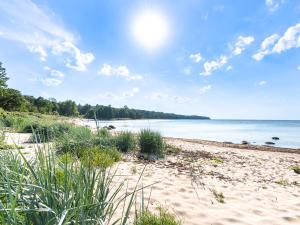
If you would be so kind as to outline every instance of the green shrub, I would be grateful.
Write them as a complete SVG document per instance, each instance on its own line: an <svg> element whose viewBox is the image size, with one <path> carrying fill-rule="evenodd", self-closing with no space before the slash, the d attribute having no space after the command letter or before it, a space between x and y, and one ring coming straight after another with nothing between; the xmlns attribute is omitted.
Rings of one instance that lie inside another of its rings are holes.
<svg viewBox="0 0 300 225"><path fill-rule="evenodd" d="M115 144L118 150L122 152L127 152L133 150L135 147L135 138L133 134L131 132L125 131L126 132L122 132L115 137Z"/></svg>
<svg viewBox="0 0 300 225"><path fill-rule="evenodd" d="M157 215L147 210L142 212L138 214L137 215L134 222L134 225L180 225L182 224L173 214L169 213L166 209L160 208L159 209L159 214Z"/></svg>
<svg viewBox="0 0 300 225"><path fill-rule="evenodd" d="M121 155L116 149L112 148L102 149L98 147L94 147L90 148L84 149L81 150L79 158L83 165L88 166L104 168L104 169L111 166L116 162L121 160Z"/></svg>
<svg viewBox="0 0 300 225"><path fill-rule="evenodd" d="M163 155L163 151L164 143L162 136L161 137L160 133L152 131L148 129L144 129L139 132L138 140L139 146L141 153L153 154L158 156L162 156Z"/></svg>

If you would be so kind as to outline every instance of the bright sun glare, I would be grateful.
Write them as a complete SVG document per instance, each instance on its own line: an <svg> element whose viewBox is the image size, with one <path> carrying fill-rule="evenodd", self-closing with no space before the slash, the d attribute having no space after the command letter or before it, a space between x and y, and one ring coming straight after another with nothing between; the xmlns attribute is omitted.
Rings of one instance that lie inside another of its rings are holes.
<svg viewBox="0 0 300 225"><path fill-rule="evenodd" d="M169 33L167 21L164 15L157 11L151 10L145 10L141 12L134 18L132 29L133 34L135 39L141 46L150 51L152 51L163 45L166 41L168 37Z"/></svg>

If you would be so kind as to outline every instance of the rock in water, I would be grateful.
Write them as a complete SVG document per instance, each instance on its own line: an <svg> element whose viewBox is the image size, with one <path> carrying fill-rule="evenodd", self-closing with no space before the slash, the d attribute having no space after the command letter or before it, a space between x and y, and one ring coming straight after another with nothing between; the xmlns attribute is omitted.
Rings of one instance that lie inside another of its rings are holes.
<svg viewBox="0 0 300 225"><path fill-rule="evenodd" d="M112 125L107 126L111 129L116 129L116 127Z"/></svg>
<svg viewBox="0 0 300 225"><path fill-rule="evenodd" d="M266 145L275 145L275 143L273 142L265 142Z"/></svg>
<svg viewBox="0 0 300 225"><path fill-rule="evenodd" d="M278 137L272 137L272 140L280 140L280 138Z"/></svg>
<svg viewBox="0 0 300 225"><path fill-rule="evenodd" d="M246 141L242 141L241 144L246 145L250 144Z"/></svg>

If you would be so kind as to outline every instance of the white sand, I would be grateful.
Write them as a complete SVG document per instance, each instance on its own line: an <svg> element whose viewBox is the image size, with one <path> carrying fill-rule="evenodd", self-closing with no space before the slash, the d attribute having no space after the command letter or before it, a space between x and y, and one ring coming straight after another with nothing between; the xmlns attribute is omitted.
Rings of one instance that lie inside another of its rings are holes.
<svg viewBox="0 0 300 225"><path fill-rule="evenodd" d="M198 152L198 156L194 155L189 158L190 153L183 153L176 157L171 157L170 161L166 160L148 164L143 175L143 185L158 183L153 185L151 194L150 207L154 208L159 205L167 207L174 213L187 225L220 225L243 224L269 225L300 224L300 176L290 170L288 166L300 164L300 154L266 152L251 150L244 150L218 147L189 143L182 140L168 140L170 144L181 147L185 151ZM126 162L119 163L120 174L126 175L130 186L134 186L138 177L134 172L135 167L139 173L145 165L134 158ZM214 166L211 159L201 157L199 152L209 152L214 157L223 158L224 162ZM215 198L212 191L223 192L225 203L219 203ZM282 180L287 180L289 184L284 186L275 182ZM198 173L190 171L198 171Z"/></svg>
<svg viewBox="0 0 300 225"><path fill-rule="evenodd" d="M165 159L151 163L147 163L136 158L127 156L124 160L117 165L119 178L118 182L127 182L129 190L133 190L140 173L146 165L141 184L145 185L154 184L149 188L145 189L145 198L148 198L151 189L150 209L154 209L158 206L164 206L177 215L185 225L221 225L244 224L269 225L300 224L300 176L288 168L293 165L300 165L300 154L273 152L220 147L189 142L177 139L167 139L168 143L181 148L183 150L178 156L170 156ZM31 156L35 153L33 146L24 142L29 138L29 134L7 134L7 143L15 143L25 147L22 151ZM223 192L225 204L218 202L211 191ZM214 157L223 159L223 163L216 164L211 160ZM286 186L275 182L279 181L289 182Z"/></svg>

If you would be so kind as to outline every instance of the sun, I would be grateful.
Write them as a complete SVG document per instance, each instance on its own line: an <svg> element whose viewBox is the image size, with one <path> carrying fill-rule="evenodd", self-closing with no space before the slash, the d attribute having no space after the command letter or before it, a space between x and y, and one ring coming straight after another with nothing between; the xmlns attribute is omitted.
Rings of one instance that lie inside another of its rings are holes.
<svg viewBox="0 0 300 225"><path fill-rule="evenodd" d="M167 41L169 34L169 29L168 25L167 20L163 14L158 11L148 9L141 12L136 15L133 20L132 27L132 31L134 38L136 42L147 50L152 51L157 49L163 45Z"/></svg>

